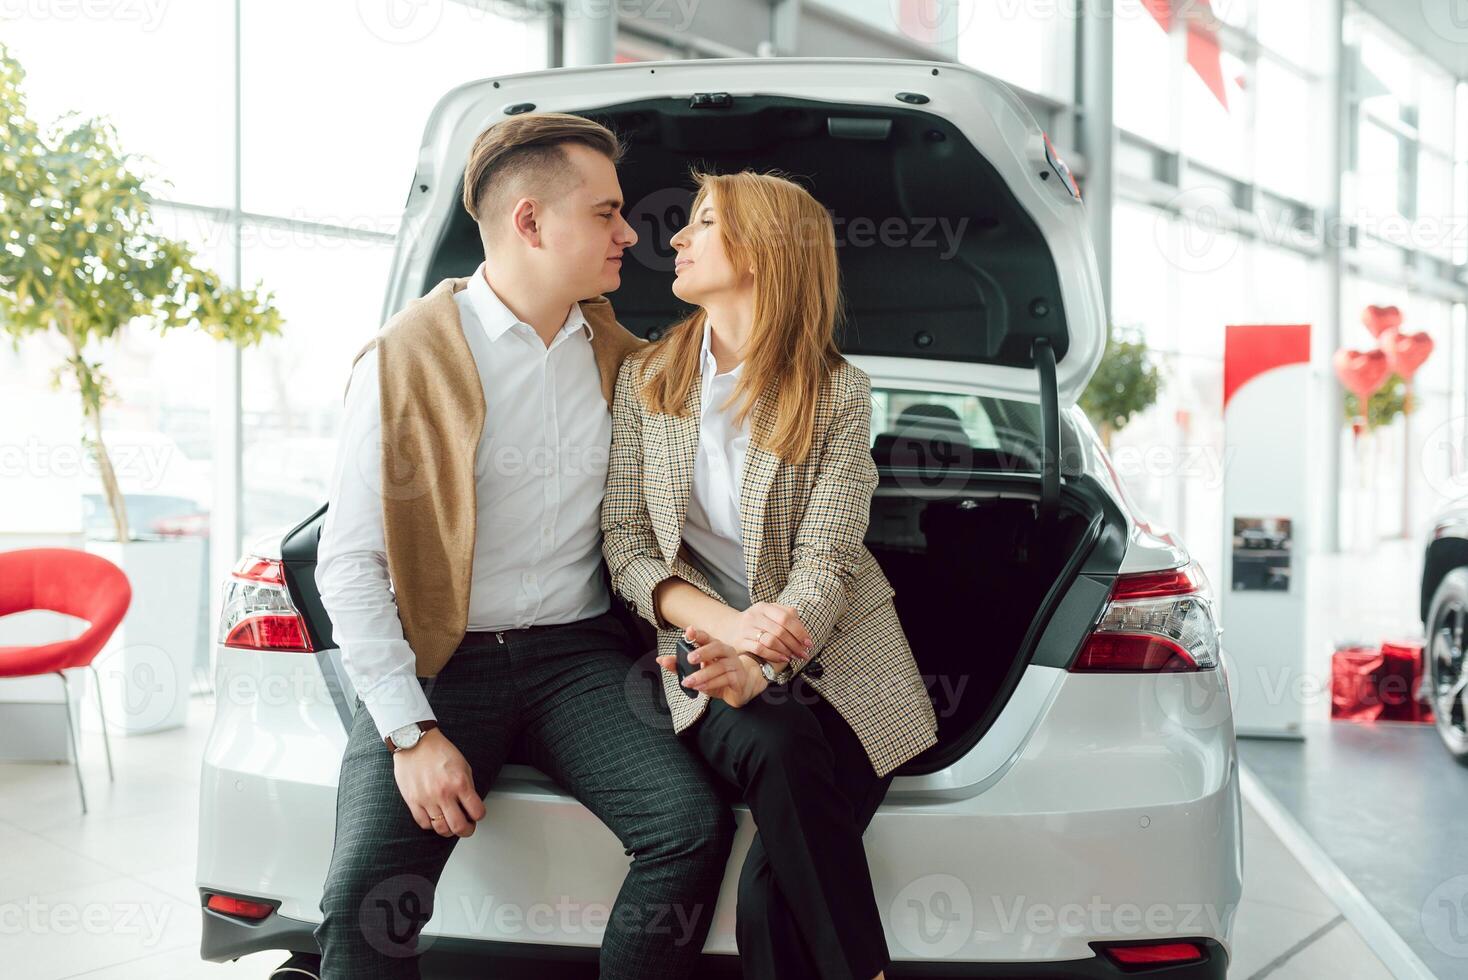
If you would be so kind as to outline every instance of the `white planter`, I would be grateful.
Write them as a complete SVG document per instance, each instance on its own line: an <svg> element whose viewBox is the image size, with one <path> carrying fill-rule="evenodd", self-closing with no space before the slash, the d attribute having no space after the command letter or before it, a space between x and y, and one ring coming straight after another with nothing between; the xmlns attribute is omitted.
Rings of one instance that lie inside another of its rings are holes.
<svg viewBox="0 0 1468 980"><path fill-rule="evenodd" d="M100 695L111 734L137 735L179 727L186 722L192 672L199 635L199 612L202 602L205 538L183 537L159 540L119 542L99 540L86 542L86 550L114 562L127 574L132 588L132 600L125 618L93 662L98 676L94 683L90 671L77 672L88 679L80 721L84 730L101 731L96 700Z"/></svg>

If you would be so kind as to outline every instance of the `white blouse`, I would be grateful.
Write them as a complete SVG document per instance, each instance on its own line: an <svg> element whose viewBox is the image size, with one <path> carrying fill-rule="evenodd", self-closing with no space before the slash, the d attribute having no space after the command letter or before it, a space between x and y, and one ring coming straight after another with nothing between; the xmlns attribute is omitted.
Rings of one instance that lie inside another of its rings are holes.
<svg viewBox="0 0 1468 980"><path fill-rule="evenodd" d="M699 440L690 497L682 535L693 565L708 578L711 586L735 609L742 611L751 606L742 542L739 500L744 459L749 441L749 419L740 427L734 427L735 404L721 411L720 407L731 395L742 370L743 362L724 374L717 374L717 362L711 350L711 327L705 319L702 344L702 380Z"/></svg>

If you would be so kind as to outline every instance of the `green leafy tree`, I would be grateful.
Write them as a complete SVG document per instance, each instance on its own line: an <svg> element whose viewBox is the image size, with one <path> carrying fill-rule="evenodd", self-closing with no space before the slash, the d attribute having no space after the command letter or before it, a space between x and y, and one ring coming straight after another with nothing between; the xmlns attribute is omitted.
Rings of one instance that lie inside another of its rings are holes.
<svg viewBox="0 0 1468 980"><path fill-rule="evenodd" d="M1407 388L1405 380L1394 371L1379 388L1368 397L1366 427L1368 431L1390 424L1394 418L1403 413L1407 405ZM1354 393L1346 391L1344 397L1344 414L1347 421L1354 421L1360 414L1360 401Z"/></svg>
<svg viewBox="0 0 1468 980"><path fill-rule="evenodd" d="M99 360L87 359L89 344L111 341L132 321L145 321L161 333L186 327L241 346L255 344L267 335L279 335L282 320L267 292L228 287L215 272L199 266L190 246L155 233L151 213L152 200L134 154L123 153L111 123L67 113L45 131L29 116L23 90L24 72L7 47L0 43L0 271L0 326L17 350L22 336L51 333L63 338L68 355L52 376L55 387L69 375L81 396L85 425L82 441L96 460L119 542L131 539L123 498L102 435L103 407L116 396Z"/></svg>
<svg viewBox="0 0 1468 980"><path fill-rule="evenodd" d="M1080 399L1081 406L1098 430L1105 445L1109 450L1112 436L1126 426L1134 416L1154 404L1160 389L1160 372L1153 362L1139 330L1113 327L1109 334L1103 359Z"/></svg>

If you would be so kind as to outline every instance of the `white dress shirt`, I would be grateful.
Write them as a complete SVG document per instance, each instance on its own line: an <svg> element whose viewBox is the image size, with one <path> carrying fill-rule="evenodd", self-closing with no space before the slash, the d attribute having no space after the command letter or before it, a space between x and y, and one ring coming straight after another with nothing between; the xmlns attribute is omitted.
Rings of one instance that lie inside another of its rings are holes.
<svg viewBox="0 0 1468 980"><path fill-rule="evenodd" d="M743 368L743 361L726 373L717 374L717 363L711 349L711 328L705 317L701 354L702 380L699 440L690 495L682 538L691 553L691 563L708 578L711 586L735 609L742 611L751 606L742 540L739 500L744 460L750 438L748 418L742 427L733 425L737 404L720 409L733 391Z"/></svg>
<svg viewBox="0 0 1468 980"><path fill-rule="evenodd" d="M600 506L605 490L611 423L588 333L592 329L576 304L548 348L531 326L518 320L490 287L481 263L466 287L453 295L484 390L487 416L475 458L476 527L467 628L481 632L579 620L606 612L611 604L601 572ZM377 356L374 350L356 361L347 395L341 434L318 551L315 576L345 670L382 736L410 722L436 718L415 675L416 659L404 636L388 572L380 492L381 436Z"/></svg>

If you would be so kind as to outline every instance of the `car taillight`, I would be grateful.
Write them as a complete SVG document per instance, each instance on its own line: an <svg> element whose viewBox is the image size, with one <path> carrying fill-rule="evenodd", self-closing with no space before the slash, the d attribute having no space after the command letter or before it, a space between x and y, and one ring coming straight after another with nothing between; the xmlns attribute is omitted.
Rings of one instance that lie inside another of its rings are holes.
<svg viewBox="0 0 1468 980"><path fill-rule="evenodd" d="M1204 951L1198 944L1190 942L1158 941L1137 944L1121 945L1092 944L1124 970L1131 969L1140 969L1162 965L1175 965L1200 961L1206 958Z"/></svg>
<svg viewBox="0 0 1468 980"><path fill-rule="evenodd" d="M312 652L313 648L304 621L294 606L285 583L283 566L281 561L248 556L240 561L225 584L220 626L220 642L228 647L287 652Z"/></svg>
<svg viewBox="0 0 1468 980"><path fill-rule="evenodd" d="M254 901L216 894L208 896L207 907L211 910L241 918L253 920L263 919L270 915L274 907L266 902Z"/></svg>
<svg viewBox="0 0 1468 980"><path fill-rule="evenodd" d="M1195 561L1176 569L1117 576L1105 611L1071 667L1071 672L1138 671L1192 671L1216 667L1219 661L1219 636L1206 577Z"/></svg>

